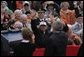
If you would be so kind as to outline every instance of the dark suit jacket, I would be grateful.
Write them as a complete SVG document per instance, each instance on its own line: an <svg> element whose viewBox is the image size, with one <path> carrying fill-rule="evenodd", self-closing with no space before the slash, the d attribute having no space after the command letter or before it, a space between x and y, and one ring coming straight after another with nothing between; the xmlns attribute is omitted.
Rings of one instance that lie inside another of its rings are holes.
<svg viewBox="0 0 84 57"><path fill-rule="evenodd" d="M14 48L14 55L17 56L32 56L33 53L35 49L35 45L29 42L30 43L24 43L22 42L20 43L16 46Z"/></svg>
<svg viewBox="0 0 84 57"><path fill-rule="evenodd" d="M34 19L36 20L32 20L31 23L31 27L36 37L37 37L39 32L38 31L37 25L41 24L40 23L40 20L38 19Z"/></svg>
<svg viewBox="0 0 84 57"><path fill-rule="evenodd" d="M45 53L45 56L65 56L66 52L67 43L68 39L66 34L63 32L56 32L52 34L48 40Z"/></svg>
<svg viewBox="0 0 84 57"><path fill-rule="evenodd" d="M31 27L34 33L36 38L35 37L35 41L36 45L40 47L44 47L45 43L45 39L48 33L48 31L49 29L45 31L45 34L39 29L37 27L40 23L41 21L38 19L40 18L33 20L31 22ZM45 22L48 24L46 21Z"/></svg>
<svg viewBox="0 0 84 57"><path fill-rule="evenodd" d="M31 21L31 27L35 35L38 36L39 32L37 27L40 23L41 22L39 18L36 19ZM50 26L46 20L43 21L46 22L49 27L50 27Z"/></svg>

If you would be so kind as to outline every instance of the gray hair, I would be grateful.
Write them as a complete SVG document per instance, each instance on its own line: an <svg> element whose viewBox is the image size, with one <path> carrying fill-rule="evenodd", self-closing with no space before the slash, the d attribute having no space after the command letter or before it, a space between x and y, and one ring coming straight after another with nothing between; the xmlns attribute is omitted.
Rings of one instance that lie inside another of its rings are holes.
<svg viewBox="0 0 84 57"><path fill-rule="evenodd" d="M54 31L59 31L63 29L63 23L60 21L54 21L52 25Z"/></svg>
<svg viewBox="0 0 84 57"><path fill-rule="evenodd" d="M60 8L63 8L66 4L69 8L70 6L68 2L67 2L63 2L60 4Z"/></svg>

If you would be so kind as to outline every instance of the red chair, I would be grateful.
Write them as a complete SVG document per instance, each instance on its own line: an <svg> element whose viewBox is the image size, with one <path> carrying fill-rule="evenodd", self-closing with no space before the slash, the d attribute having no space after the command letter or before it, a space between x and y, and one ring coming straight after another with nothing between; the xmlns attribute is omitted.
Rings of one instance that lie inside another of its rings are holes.
<svg viewBox="0 0 84 57"><path fill-rule="evenodd" d="M33 56L44 56L45 48L36 48L36 49L33 54Z"/></svg>
<svg viewBox="0 0 84 57"><path fill-rule="evenodd" d="M66 51L66 56L77 56L80 46L78 45L68 45Z"/></svg>
<svg viewBox="0 0 84 57"><path fill-rule="evenodd" d="M78 45L68 45L66 49L66 56L77 56L80 46ZM33 56L44 56L45 48L36 48L36 49L33 54Z"/></svg>

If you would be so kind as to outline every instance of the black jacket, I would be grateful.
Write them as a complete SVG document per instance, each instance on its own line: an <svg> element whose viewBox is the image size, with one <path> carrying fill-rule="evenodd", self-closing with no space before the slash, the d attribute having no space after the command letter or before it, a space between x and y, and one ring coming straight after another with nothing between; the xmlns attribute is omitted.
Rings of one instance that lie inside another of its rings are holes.
<svg viewBox="0 0 84 57"><path fill-rule="evenodd" d="M35 35L38 36L39 32L39 29L37 27L40 23L41 22L39 18L36 19L31 21L31 27ZM46 22L48 26L49 28L50 26L46 20L43 21Z"/></svg>
<svg viewBox="0 0 84 57"><path fill-rule="evenodd" d="M40 30L39 31L39 35L37 39L36 37L36 41L37 47L43 47L43 49L46 45L48 39L50 35L50 33L47 29L45 32L45 33Z"/></svg>
<svg viewBox="0 0 84 57"><path fill-rule="evenodd" d="M22 42L20 43L16 46L14 48L14 55L17 56L32 56L33 53L35 49L35 45L29 42L30 43L24 43Z"/></svg>
<svg viewBox="0 0 84 57"><path fill-rule="evenodd" d="M67 43L68 39L66 34L63 32L62 31L53 33L52 34L49 38L47 44L45 54L45 56L65 56L66 52Z"/></svg>
<svg viewBox="0 0 84 57"><path fill-rule="evenodd" d="M38 19L34 19L36 20L32 20L31 23L31 27L36 37L37 37L39 32L38 33L38 28L36 27L40 24L40 20Z"/></svg>
<svg viewBox="0 0 84 57"><path fill-rule="evenodd" d="M38 48L39 47L44 47L45 45L46 40L44 40L48 38L47 37L49 29L45 31L45 34L38 28L37 27L40 23L41 22L39 18L38 19L32 20L31 23L31 27L34 33L36 38L35 37L35 42ZM48 24L46 21L45 22Z"/></svg>

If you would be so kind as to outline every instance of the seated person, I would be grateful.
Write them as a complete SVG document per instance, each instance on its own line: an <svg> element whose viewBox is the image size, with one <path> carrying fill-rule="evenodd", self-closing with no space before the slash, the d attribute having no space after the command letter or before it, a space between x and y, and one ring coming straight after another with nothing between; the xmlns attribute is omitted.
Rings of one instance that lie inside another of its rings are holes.
<svg viewBox="0 0 84 57"><path fill-rule="evenodd" d="M13 14L12 10L8 7L8 3L5 1L1 1L1 13L4 9L5 10L7 11L9 15Z"/></svg>
<svg viewBox="0 0 84 57"><path fill-rule="evenodd" d="M24 15L28 10L30 13L31 9L30 5L31 7L30 2L26 1L24 1L23 4L23 8L21 10Z"/></svg>
<svg viewBox="0 0 84 57"><path fill-rule="evenodd" d="M1 13L1 30L7 30L8 28L8 22L10 18L10 17L7 12L3 10Z"/></svg>
<svg viewBox="0 0 84 57"><path fill-rule="evenodd" d="M71 45L75 44L76 45L82 44L82 40L81 39L78 35L74 34L67 24L64 24L63 30L68 36L68 44Z"/></svg>
<svg viewBox="0 0 84 57"><path fill-rule="evenodd" d="M14 47L14 55L17 56L32 56L33 51L34 53L35 48L34 41L35 43L34 39L35 37L33 33L27 28L23 28L22 31L23 40L17 45Z"/></svg>
<svg viewBox="0 0 84 57"><path fill-rule="evenodd" d="M16 21L20 21L21 17L20 16L22 15L22 11L18 9L16 9L12 15L11 17L13 17L10 19L15 19Z"/></svg>
<svg viewBox="0 0 84 57"><path fill-rule="evenodd" d="M64 23L69 24L74 24L74 23L76 19L75 15L75 11L74 10L70 10L69 8L70 6L68 2L61 2L60 7L60 17L63 22L64 20Z"/></svg>
<svg viewBox="0 0 84 57"><path fill-rule="evenodd" d="M14 29L14 23L17 22L13 19L11 19L10 21L9 19L8 25L9 29Z"/></svg>
<svg viewBox="0 0 84 57"><path fill-rule="evenodd" d="M31 22L31 12L27 11L25 14L27 15L28 21L29 22Z"/></svg>
<svg viewBox="0 0 84 57"><path fill-rule="evenodd" d="M79 16L76 21L75 24L71 25L71 30L76 34L79 36L80 36L80 35L83 31L83 17Z"/></svg>
<svg viewBox="0 0 84 57"><path fill-rule="evenodd" d="M9 19L8 26L9 28L8 29L12 31L14 31L22 29L23 25L20 21L17 21L13 19L11 19L10 21Z"/></svg>
<svg viewBox="0 0 84 57"><path fill-rule="evenodd" d="M15 28L19 29L19 30L23 28L23 26L22 22L18 21L16 21L14 25Z"/></svg>
<svg viewBox="0 0 84 57"><path fill-rule="evenodd" d="M70 28L68 32L67 35L68 33L68 38L72 45L78 45L82 44L82 41L80 37L72 32Z"/></svg>

